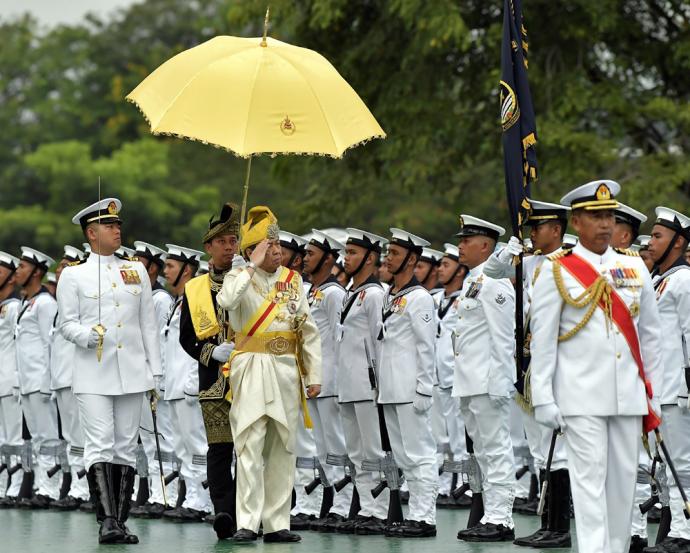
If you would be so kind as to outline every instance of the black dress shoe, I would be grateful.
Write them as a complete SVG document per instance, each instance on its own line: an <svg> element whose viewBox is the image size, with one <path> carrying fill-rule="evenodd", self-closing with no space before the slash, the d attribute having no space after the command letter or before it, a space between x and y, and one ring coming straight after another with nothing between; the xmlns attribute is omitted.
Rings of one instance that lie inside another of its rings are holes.
<svg viewBox="0 0 690 553"><path fill-rule="evenodd" d="M386 528L386 521L375 517L364 517L366 519L355 523L354 532L357 535L384 535Z"/></svg>
<svg viewBox="0 0 690 553"><path fill-rule="evenodd" d="M515 541L514 530L504 525L498 525L491 523L482 523L470 529L465 530L458 532L458 539L473 542L486 542Z"/></svg>
<svg viewBox="0 0 690 553"><path fill-rule="evenodd" d="M257 540L258 536L257 533L247 529L239 529L233 536L233 541L237 543L249 543Z"/></svg>
<svg viewBox="0 0 690 553"><path fill-rule="evenodd" d="M643 553L686 553L690 552L690 541L682 538L675 538L667 537L658 544L654 546L643 549Z"/></svg>
<svg viewBox="0 0 690 553"><path fill-rule="evenodd" d="M570 548L572 544L570 533L566 531L548 530L532 542L531 547L536 548L548 549L551 548Z"/></svg>
<svg viewBox="0 0 690 553"><path fill-rule="evenodd" d="M122 529L118 524L116 519L114 517L106 516L101 523L99 531L99 544L105 544L124 543L123 541L125 534Z"/></svg>
<svg viewBox="0 0 690 553"><path fill-rule="evenodd" d="M54 501L50 504L50 508L63 511L70 511L79 509L82 502L82 500L76 498L69 495L61 499Z"/></svg>
<svg viewBox="0 0 690 553"><path fill-rule="evenodd" d="M169 520L182 523L191 522L203 522L204 518L207 514L207 513L190 508L179 507L163 512L163 518Z"/></svg>
<svg viewBox="0 0 690 553"><path fill-rule="evenodd" d="M263 539L264 543L280 543L297 542L301 541L301 537L297 534L293 533L286 529L264 534Z"/></svg>
<svg viewBox="0 0 690 553"><path fill-rule="evenodd" d="M169 509L162 504L158 503L146 503L146 504L130 509L130 516L137 518L152 519L158 519L162 518L164 512Z"/></svg>
<svg viewBox="0 0 690 553"><path fill-rule="evenodd" d="M290 516L290 529L298 531L303 530L309 530L311 523L316 521L316 517L313 515L308 515L304 513L298 513L300 514Z"/></svg>
<svg viewBox="0 0 690 553"><path fill-rule="evenodd" d="M534 541L540 537L548 531L544 528L540 528L535 532L527 536L523 537L516 538L513 542L515 545L527 547L531 547Z"/></svg>
<svg viewBox="0 0 690 553"><path fill-rule="evenodd" d="M531 500L524 500L518 503L516 498L513 507L513 511L520 514L533 516L537 515L537 511L539 502L538 499Z"/></svg>
<svg viewBox="0 0 690 553"><path fill-rule="evenodd" d="M310 523L309 530L313 531L322 532L329 532L327 533L335 532L335 525L339 522L345 521L345 517L334 513L329 513L323 518L317 519Z"/></svg>
<svg viewBox="0 0 690 553"><path fill-rule="evenodd" d="M48 509L52 501L50 497L43 495L36 495L31 498L23 498L18 501L17 505L19 508L32 510L39 509Z"/></svg>
<svg viewBox="0 0 690 553"><path fill-rule="evenodd" d="M94 503L89 500L89 501L84 502L80 505L78 509L80 512L91 513L91 514L95 513L96 508L95 507Z"/></svg>
<svg viewBox="0 0 690 553"><path fill-rule="evenodd" d="M417 538L434 537L437 535L436 526L423 521L407 520L403 522L400 528L401 532L403 538Z"/></svg>
<svg viewBox="0 0 690 553"><path fill-rule="evenodd" d="M5 496L5 497L0 498L0 509L13 508L17 506L17 499L18 498L14 497Z"/></svg>
<svg viewBox="0 0 690 553"><path fill-rule="evenodd" d="M235 522L233 518L229 513L220 512L215 515L213 523L213 528L216 533L218 539L226 539L232 537L235 530Z"/></svg>

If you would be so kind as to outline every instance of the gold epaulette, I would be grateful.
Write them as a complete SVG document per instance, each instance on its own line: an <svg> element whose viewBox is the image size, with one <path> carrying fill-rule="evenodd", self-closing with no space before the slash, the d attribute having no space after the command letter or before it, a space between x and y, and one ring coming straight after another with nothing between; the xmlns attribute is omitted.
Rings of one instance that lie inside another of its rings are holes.
<svg viewBox="0 0 690 553"><path fill-rule="evenodd" d="M640 257L639 253L633 250L629 249L618 248L614 248L615 251L620 254L623 255L634 257Z"/></svg>
<svg viewBox="0 0 690 553"><path fill-rule="evenodd" d="M573 252L569 249L562 249L558 251L547 256L547 260L554 261L561 258L571 254Z"/></svg>
<svg viewBox="0 0 690 553"><path fill-rule="evenodd" d="M68 266L76 266L84 263L86 261L84 260L79 260L75 261L68 263Z"/></svg>

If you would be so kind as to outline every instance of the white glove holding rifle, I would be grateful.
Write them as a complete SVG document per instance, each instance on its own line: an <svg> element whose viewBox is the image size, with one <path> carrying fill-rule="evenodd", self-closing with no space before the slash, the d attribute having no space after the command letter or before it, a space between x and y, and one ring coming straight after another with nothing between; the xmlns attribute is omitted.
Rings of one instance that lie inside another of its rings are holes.
<svg viewBox="0 0 690 553"><path fill-rule="evenodd" d="M524 252L524 247L521 242L519 238L512 236L506 246L506 247L499 251L497 255L499 261L504 264L512 264L513 258L519 255Z"/></svg>
<svg viewBox="0 0 690 553"><path fill-rule="evenodd" d="M538 423L553 429L561 429L561 431L565 430L566 425L559 409L554 402L534 407L534 413L535 419Z"/></svg>

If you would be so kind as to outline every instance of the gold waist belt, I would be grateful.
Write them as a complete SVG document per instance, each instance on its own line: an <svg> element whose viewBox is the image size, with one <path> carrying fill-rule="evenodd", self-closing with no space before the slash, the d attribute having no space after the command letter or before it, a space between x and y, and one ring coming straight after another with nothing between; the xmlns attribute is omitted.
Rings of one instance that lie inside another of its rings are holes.
<svg viewBox="0 0 690 553"><path fill-rule="evenodd" d="M265 332L258 336L249 336L241 334L236 334L235 338L236 352L242 352L263 353L277 355L296 354L297 341L295 333L290 331L278 331L276 332Z"/></svg>

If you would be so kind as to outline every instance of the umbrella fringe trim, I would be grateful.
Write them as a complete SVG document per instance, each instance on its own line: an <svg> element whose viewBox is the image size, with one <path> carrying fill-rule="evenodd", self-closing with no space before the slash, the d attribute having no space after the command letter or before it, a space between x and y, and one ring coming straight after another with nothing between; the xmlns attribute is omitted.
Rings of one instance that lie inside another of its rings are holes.
<svg viewBox="0 0 690 553"><path fill-rule="evenodd" d="M148 125L151 133L155 136L173 137L193 141L212 146L230 153L239 158L244 159L251 157L259 157L265 155L274 158L280 155L310 156L327 157L335 159L342 159L348 150L364 145L376 139L384 139L388 136L385 134L377 134L350 145L339 156L320 152L263 152L244 155L238 153L230 148L198 138L179 133L154 131L150 120L137 101L128 97L126 101L136 106Z"/></svg>

